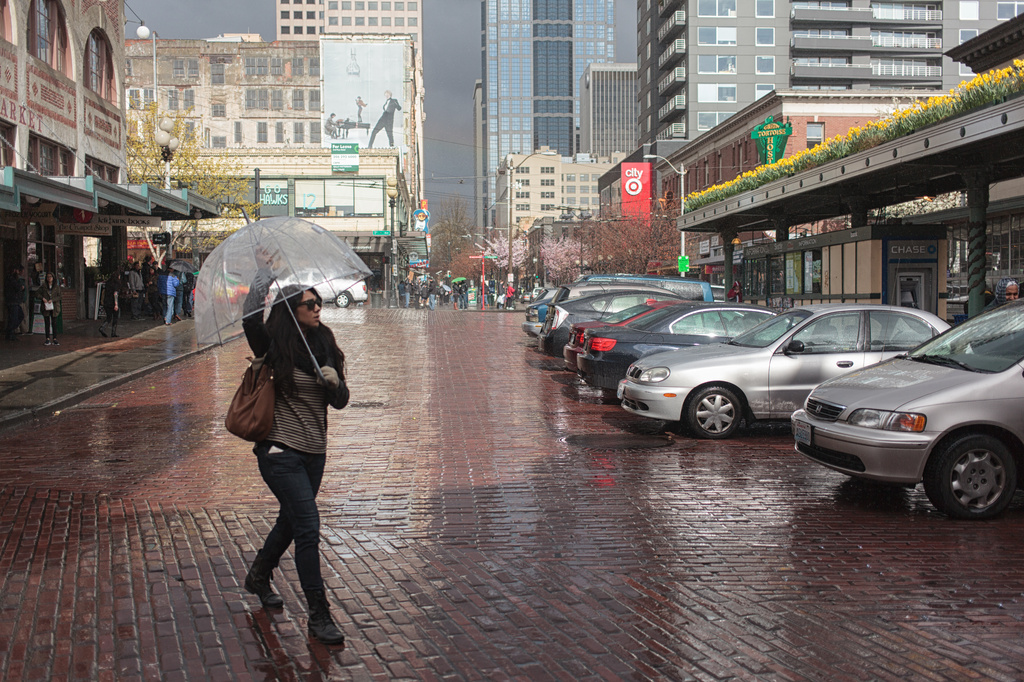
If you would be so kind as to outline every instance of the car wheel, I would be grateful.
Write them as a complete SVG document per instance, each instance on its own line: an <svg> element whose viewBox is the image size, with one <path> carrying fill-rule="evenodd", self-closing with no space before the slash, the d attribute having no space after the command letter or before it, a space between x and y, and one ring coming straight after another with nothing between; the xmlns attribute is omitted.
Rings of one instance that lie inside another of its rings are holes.
<svg viewBox="0 0 1024 682"><path fill-rule="evenodd" d="M723 386L708 386L698 391L687 404L684 421L695 436L710 439L723 439L731 437L739 428L743 411L741 400L729 389Z"/></svg>
<svg viewBox="0 0 1024 682"><path fill-rule="evenodd" d="M999 440L989 435L967 435L949 442L930 457L924 472L924 486L926 494L934 506L947 515L960 519L985 519L998 515L1009 505L1015 491L1017 477L1015 460L1007 447Z"/></svg>
<svg viewBox="0 0 1024 682"><path fill-rule="evenodd" d="M335 304L340 308L347 308L351 303L351 296L346 292L342 292L337 295L335 300Z"/></svg>

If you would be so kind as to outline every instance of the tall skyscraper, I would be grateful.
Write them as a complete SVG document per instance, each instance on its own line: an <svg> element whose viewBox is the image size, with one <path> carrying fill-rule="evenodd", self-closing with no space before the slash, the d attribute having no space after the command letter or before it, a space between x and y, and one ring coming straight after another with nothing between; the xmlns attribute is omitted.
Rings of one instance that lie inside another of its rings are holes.
<svg viewBox="0 0 1024 682"><path fill-rule="evenodd" d="M1020 3L977 0L931 0L927 2L878 2L871 0L662 0L638 2L639 143L651 143L657 140L693 139L772 90L948 90L971 73L943 53L996 24L999 18L1010 18Z"/></svg>
<svg viewBox="0 0 1024 682"><path fill-rule="evenodd" d="M556 150L563 156L571 156L578 151L579 112L576 86L588 63L614 61L614 0L482 0L482 42L481 53L484 147L478 151L483 157L484 177L477 186L477 203L492 209L495 199L495 172L508 153L529 153L543 146ZM489 225L494 210L487 210Z"/></svg>
<svg viewBox="0 0 1024 682"><path fill-rule="evenodd" d="M601 157L610 156L616 152L629 153L636 148L637 98L637 69L635 64L608 63L604 64L594 63L587 67L579 84L580 117L579 136L579 151Z"/></svg>

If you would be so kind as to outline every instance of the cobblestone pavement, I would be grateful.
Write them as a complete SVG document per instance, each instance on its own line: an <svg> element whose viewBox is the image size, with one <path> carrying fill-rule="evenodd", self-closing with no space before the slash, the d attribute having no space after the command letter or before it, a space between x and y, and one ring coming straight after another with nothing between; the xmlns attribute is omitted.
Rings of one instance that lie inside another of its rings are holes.
<svg viewBox="0 0 1024 682"><path fill-rule="evenodd" d="M240 585L276 509L246 444L226 434L220 424L249 350L237 341L103 393L51 418L0 434L0 678L7 680L439 680L896 680L1017 680L1024 674L1023 505L988 523L953 522L934 511L920 491L854 483L794 455L785 427L760 427L726 443L665 437L658 424L629 415L558 368L562 361L537 354L520 330L521 317L444 311L329 309L324 313L347 353L353 404L331 418L328 470L321 495L324 570L347 644L332 649L309 640L294 565L287 554L276 584L287 604L283 612L266 612Z"/></svg>

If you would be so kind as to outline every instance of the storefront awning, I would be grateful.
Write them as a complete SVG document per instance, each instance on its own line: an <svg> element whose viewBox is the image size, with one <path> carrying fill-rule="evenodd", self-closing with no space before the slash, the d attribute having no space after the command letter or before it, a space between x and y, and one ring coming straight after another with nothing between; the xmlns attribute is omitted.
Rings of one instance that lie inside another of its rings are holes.
<svg viewBox="0 0 1024 682"><path fill-rule="evenodd" d="M97 208L97 202L94 192L80 188L68 182L69 178L57 178L44 176L7 165L3 170L3 185L13 191L14 198L13 205L3 207L13 211L21 211L24 204L30 204L42 202L51 202L72 208L95 212Z"/></svg>
<svg viewBox="0 0 1024 682"><path fill-rule="evenodd" d="M161 217L166 220L179 220L211 218L219 216L219 207L216 202L196 193L190 193L187 188L176 190L164 190L148 184L131 184L127 186L130 190L139 194L147 200L150 207L149 214Z"/></svg>

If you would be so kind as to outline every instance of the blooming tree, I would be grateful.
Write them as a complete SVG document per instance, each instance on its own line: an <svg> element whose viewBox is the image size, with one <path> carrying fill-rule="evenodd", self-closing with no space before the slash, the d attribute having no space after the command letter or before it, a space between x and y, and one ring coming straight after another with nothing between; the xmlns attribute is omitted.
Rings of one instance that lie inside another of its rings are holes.
<svg viewBox="0 0 1024 682"><path fill-rule="evenodd" d="M509 251L507 234L499 233L492 239L485 240L486 249L485 255L495 257L494 264L500 268L507 269L509 262ZM528 244L526 240L512 240L512 266L513 270L520 268L525 264L528 254Z"/></svg>
<svg viewBox="0 0 1024 682"><path fill-rule="evenodd" d="M556 285L570 282L576 279L580 273L580 263L581 245L580 240L566 235L558 237L546 236L541 240L540 253L547 280Z"/></svg>

